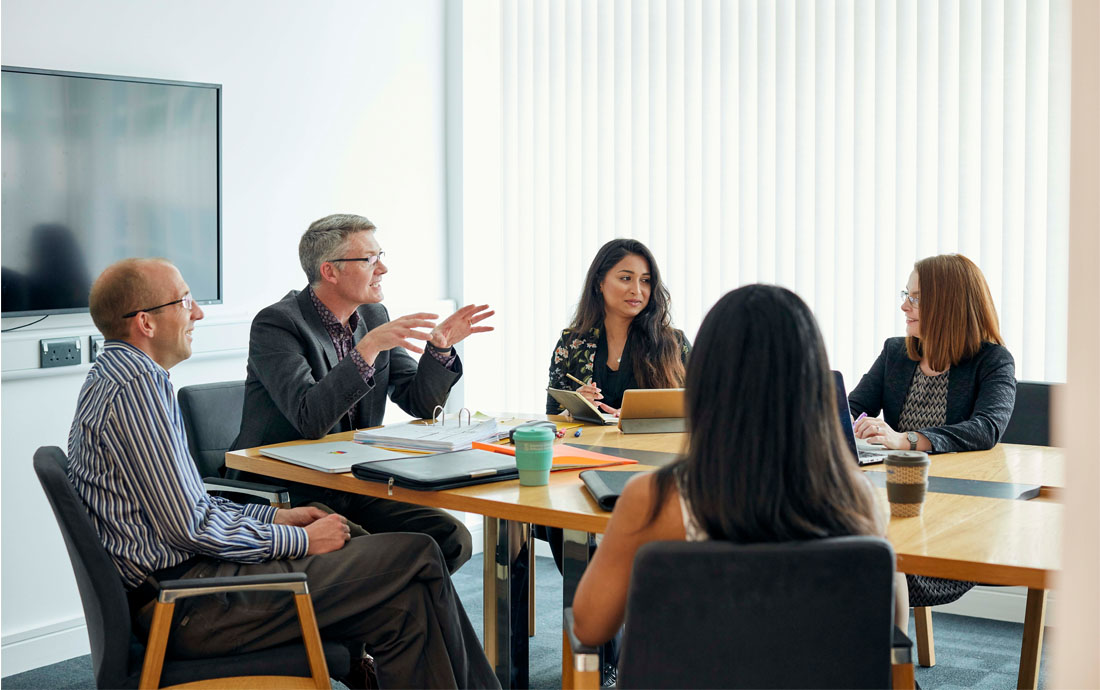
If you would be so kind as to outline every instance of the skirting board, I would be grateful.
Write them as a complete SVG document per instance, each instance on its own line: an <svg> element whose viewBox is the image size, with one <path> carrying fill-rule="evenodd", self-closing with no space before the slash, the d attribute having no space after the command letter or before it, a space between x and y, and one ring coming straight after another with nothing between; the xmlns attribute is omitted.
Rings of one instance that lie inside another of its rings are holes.
<svg viewBox="0 0 1100 690"><path fill-rule="evenodd" d="M60 662L71 658L88 654L90 650L87 631L83 616L10 635L4 636L0 649L0 666L4 677Z"/></svg>

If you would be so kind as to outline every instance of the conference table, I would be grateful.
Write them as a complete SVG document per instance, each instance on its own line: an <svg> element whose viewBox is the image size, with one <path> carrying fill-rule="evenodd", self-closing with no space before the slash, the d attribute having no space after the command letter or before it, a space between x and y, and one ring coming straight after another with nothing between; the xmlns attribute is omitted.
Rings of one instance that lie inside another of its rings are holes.
<svg viewBox="0 0 1100 690"><path fill-rule="evenodd" d="M1018 688L1037 688L1047 593L1061 564L1062 505L1057 501L1064 483L1064 455L1060 448L1001 444L987 451L931 456L930 481L948 487L941 493L931 486L920 518L890 518L887 536L897 555L897 569L905 573L974 581L987 584L1024 586L1028 589ZM526 659L511 659L511 580L519 545L527 539L530 523L564 529L563 606L569 607L589 556L589 535L604 533L611 513L600 509L579 480L579 470L552 472L548 486L521 487L516 479L441 491L417 491L360 480L351 474L324 473L262 456L257 448L227 452L226 466L275 478L409 503L478 514L484 519L484 649L504 687L510 685L514 663L526 666ZM561 441L637 460L639 464L608 467L612 471L648 470L671 461L686 448L687 434L623 434L614 426L584 426L580 437L568 436ZM563 642L563 682L573 676L568 640ZM274 445L351 440L351 431L316 440ZM1038 495L1031 500L1013 500L1016 489ZM877 488L881 510L888 511L884 487ZM561 420L543 415L521 415L525 418ZM866 467L867 473L882 473L883 466ZM989 497L985 492L1009 497Z"/></svg>

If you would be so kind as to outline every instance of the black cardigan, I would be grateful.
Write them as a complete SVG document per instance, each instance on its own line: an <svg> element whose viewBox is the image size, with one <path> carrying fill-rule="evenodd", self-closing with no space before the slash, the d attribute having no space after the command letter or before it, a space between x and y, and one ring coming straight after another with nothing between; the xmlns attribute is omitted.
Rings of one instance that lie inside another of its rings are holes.
<svg viewBox="0 0 1100 690"><path fill-rule="evenodd" d="M983 450L992 448L1003 435L1013 411L1016 387L1013 356L1002 346L986 341L976 355L951 367L948 388L945 426L917 430L930 440L934 453ZM887 339L880 355L849 396L849 406L853 417L863 413L874 418L882 411L884 421L897 431L899 417L918 363L908 358L904 336Z"/></svg>

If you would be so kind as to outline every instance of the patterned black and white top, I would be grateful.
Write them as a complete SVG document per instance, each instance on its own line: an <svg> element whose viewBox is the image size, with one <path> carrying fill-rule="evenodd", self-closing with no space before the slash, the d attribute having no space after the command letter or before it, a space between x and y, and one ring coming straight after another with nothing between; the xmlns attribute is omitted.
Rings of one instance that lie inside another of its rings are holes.
<svg viewBox="0 0 1100 690"><path fill-rule="evenodd" d="M944 401L941 422L936 424L913 423L907 426L901 419L903 407L917 404L917 395L911 390L923 378L917 375L918 363L908 357L904 336L887 339L880 355L849 396L849 407L852 415L858 417L862 412L874 418L881 412L883 420L895 430L917 430L929 440L935 453L991 449L1001 438L1013 411L1016 386L1013 358L1005 347L989 342L983 343L978 353L969 358L952 364L949 378L946 374L931 379L942 379Z"/></svg>
<svg viewBox="0 0 1100 690"><path fill-rule="evenodd" d="M946 422L947 399L950 370L936 376L926 376L918 366L915 370L906 398L899 416L897 431L916 431L927 428L943 426Z"/></svg>

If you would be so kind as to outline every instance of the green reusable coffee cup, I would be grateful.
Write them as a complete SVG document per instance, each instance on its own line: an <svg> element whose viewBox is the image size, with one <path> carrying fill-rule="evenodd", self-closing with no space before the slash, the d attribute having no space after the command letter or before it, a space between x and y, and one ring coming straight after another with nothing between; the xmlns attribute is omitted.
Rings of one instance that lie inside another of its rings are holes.
<svg viewBox="0 0 1100 690"><path fill-rule="evenodd" d="M520 485L525 486L543 486L548 484L553 452L554 431L545 426L535 426L526 428L517 428L512 435L516 450L515 455Z"/></svg>

